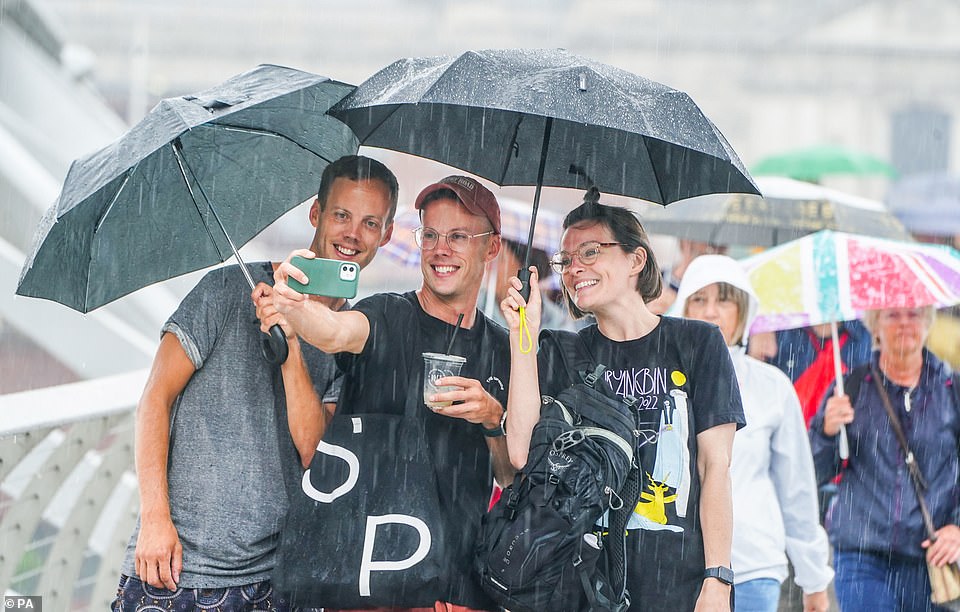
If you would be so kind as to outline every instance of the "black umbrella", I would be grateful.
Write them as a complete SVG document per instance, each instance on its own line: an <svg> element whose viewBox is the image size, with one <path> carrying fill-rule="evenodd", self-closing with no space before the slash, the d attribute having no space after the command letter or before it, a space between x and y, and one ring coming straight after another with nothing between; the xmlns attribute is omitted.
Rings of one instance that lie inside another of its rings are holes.
<svg viewBox="0 0 960 612"><path fill-rule="evenodd" d="M236 257L252 291L254 282L236 250L277 218L313 194L328 163L357 150L357 141L348 127L324 113L354 87L325 78L285 67L262 65L201 93L162 100L145 118L114 143L72 164L57 202L44 215L19 280L16 294L53 300L85 313L142 287ZM282 363L286 356L285 336L277 325L263 351L269 360Z"/></svg>
<svg viewBox="0 0 960 612"><path fill-rule="evenodd" d="M759 193L738 157L722 135L686 94L628 72L559 50L489 50L468 52L456 57L413 58L397 61L371 77L329 112L352 127L362 145L389 149L428 158L463 169L500 185L536 185L528 246L531 241L542 186L582 188L594 185L602 191L664 204L708 193ZM529 264L529 250L521 274L523 279Z"/></svg>
<svg viewBox="0 0 960 612"><path fill-rule="evenodd" d="M717 245L774 246L825 229L897 240L911 241L910 235L900 222L882 203L806 182L776 176L756 177L756 183L764 194L762 198L754 195L711 196L682 202L665 209L652 206L642 213L643 225L648 232L667 234Z"/></svg>

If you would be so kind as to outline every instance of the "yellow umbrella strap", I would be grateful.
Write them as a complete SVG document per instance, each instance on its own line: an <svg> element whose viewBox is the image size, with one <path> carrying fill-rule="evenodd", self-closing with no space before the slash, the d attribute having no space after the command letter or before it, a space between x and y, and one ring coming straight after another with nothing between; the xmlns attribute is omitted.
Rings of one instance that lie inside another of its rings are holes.
<svg viewBox="0 0 960 612"><path fill-rule="evenodd" d="M526 316L525 307L521 306L519 309L520 322L519 329L520 334L519 343L520 353L527 354L533 349L533 344Z"/></svg>

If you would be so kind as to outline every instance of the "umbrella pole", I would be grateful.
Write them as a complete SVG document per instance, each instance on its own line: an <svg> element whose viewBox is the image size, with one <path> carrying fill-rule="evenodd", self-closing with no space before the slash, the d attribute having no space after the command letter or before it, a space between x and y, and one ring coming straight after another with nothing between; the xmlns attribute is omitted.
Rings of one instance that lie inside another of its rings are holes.
<svg viewBox="0 0 960 612"><path fill-rule="evenodd" d="M261 351L264 357L268 362L280 365L284 363L288 355L288 347L285 334L278 324L274 324L270 329L269 337L263 339L261 346ZM198 181L197 187L212 214L214 219L229 245L234 256L239 264L240 269L252 292L255 288L255 283L251 275L211 201L207 197ZM187 167L181 153L182 145L178 137L171 145L182 177L195 205L199 209L199 204L186 173Z"/></svg>
<svg viewBox="0 0 960 612"><path fill-rule="evenodd" d="M532 208L532 213L524 259L522 268L518 272L518 277L522 284L520 293L524 300L529 300L530 294L530 274L529 270L537 216L545 171L547 156L552 129L553 117L546 117L543 140L537 180Z"/></svg>
<svg viewBox="0 0 960 612"><path fill-rule="evenodd" d="M837 322L832 320L831 325L832 344L834 361L835 377L835 395L840 396L844 395L844 383L843 378L838 329ZM849 445L845 426L841 424L839 432L839 455L842 460L846 460L849 456Z"/></svg>

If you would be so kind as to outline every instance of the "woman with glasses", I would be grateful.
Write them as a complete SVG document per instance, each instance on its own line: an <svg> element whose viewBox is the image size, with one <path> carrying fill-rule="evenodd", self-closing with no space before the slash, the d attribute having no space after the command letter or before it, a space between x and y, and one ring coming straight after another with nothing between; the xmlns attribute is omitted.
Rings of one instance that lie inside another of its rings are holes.
<svg viewBox="0 0 960 612"><path fill-rule="evenodd" d="M932 307L868 310L863 321L872 334L874 350L870 363L854 368L845 378L845 395L835 396L832 389L812 421L809 434L818 478L822 484L841 474L837 492L827 512L826 527L834 551L835 585L838 601L843 612L862 610L945 610L932 604L927 562L940 566L960 560L960 457L957 450L960 437L960 381L950 368L924 347L935 314ZM926 484L924 496L936 530L936 541L928 539L908 467L874 378L875 373L901 425L917 467ZM850 457L844 462L839 459L838 438L840 426L846 426Z"/></svg>
<svg viewBox="0 0 960 612"><path fill-rule="evenodd" d="M606 365L604 392L637 398L639 429L652 430L656 435L637 436L636 447L641 475L641 496L628 525L628 586L632 609L728 610L733 578L730 566L732 518L729 467L734 431L744 423L736 377L720 330L706 323L653 315L646 305L661 292L661 274L642 226L629 210L599 204L599 193L592 188L583 204L566 215L561 250L552 258L552 266L560 275L568 306L576 318L591 313L598 322L576 333L595 362ZM510 330L511 373L506 424L508 450L514 467L525 465L532 429L538 420L541 394L554 396L574 382L564 368L555 334L568 332L543 333L538 354L521 348L521 306L532 334L539 331L541 298L533 268L529 304L519 295L520 280L510 279L513 287L500 305Z"/></svg>

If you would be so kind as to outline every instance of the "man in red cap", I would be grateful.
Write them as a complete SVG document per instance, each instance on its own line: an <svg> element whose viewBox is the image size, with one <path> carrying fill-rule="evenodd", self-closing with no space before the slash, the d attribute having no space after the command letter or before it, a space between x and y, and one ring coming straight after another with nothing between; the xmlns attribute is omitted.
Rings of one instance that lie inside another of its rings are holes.
<svg viewBox="0 0 960 612"><path fill-rule="evenodd" d="M449 580L452 586L438 598L437 609L492 608L472 574L473 543L491 491L491 474L503 485L511 482L514 472L508 459L502 426L509 371L509 334L476 308L486 264L498 256L501 247L499 206L493 192L467 176L449 176L422 189L415 202L423 225L414 233L421 252L422 286L405 294L382 293L360 300L351 311L334 311L290 288L287 278L307 282L305 274L289 262L293 255L314 256L307 251L296 251L276 269L274 303L300 337L325 352L335 354L344 379L336 415L380 413L403 415L408 402L415 401L422 407L416 414L424 419L443 509L455 521L458 542L447 542L459 549ZM436 384L457 388L431 397L430 402L453 404L431 410L423 405L422 380L424 352L447 353L467 358L460 376L441 378ZM392 603L406 608L412 604L399 597ZM338 602L320 602L328 609ZM461 316L460 329L453 333Z"/></svg>

